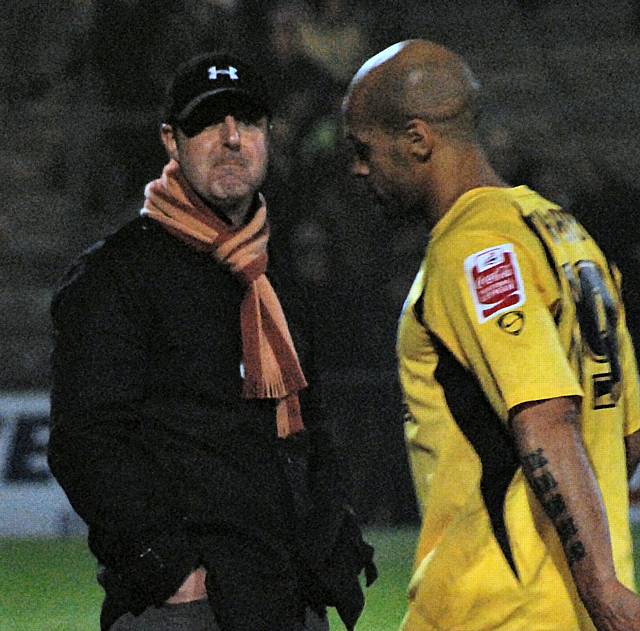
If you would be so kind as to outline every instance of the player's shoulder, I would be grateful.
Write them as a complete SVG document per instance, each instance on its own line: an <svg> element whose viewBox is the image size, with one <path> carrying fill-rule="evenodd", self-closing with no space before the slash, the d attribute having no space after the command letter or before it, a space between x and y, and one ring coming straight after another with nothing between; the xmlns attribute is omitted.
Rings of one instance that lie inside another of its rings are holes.
<svg viewBox="0 0 640 631"><path fill-rule="evenodd" d="M526 186L519 186L511 188L491 187L475 189L462 196L451 209L454 216L453 228L470 232L506 232L510 234L518 234L526 230L526 217L537 209L555 208L559 210L557 206Z"/></svg>
<svg viewBox="0 0 640 631"><path fill-rule="evenodd" d="M479 193L463 196L451 209L434 229L429 242L427 253L432 265L437 262L437 267L442 270L450 269L466 259L470 254L511 240L515 233L515 213L504 196L493 191L487 194Z"/></svg>
<svg viewBox="0 0 640 631"><path fill-rule="evenodd" d="M535 246L535 238L528 227L527 216L533 208L550 204L539 195L524 186L512 188L483 188L470 191L456 202L442 225L436 226L430 244L430 252L433 259L438 261L444 269L465 261L470 257L501 246L508 250L527 250Z"/></svg>

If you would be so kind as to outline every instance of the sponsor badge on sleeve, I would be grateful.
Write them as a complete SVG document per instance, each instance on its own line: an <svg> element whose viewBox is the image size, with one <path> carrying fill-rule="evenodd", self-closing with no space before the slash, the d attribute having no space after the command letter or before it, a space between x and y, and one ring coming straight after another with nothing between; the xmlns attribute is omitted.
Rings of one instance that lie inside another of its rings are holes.
<svg viewBox="0 0 640 631"><path fill-rule="evenodd" d="M473 254L465 259L464 265L467 281L473 300L479 322L483 323L502 313L523 305L525 301L524 287L515 251L512 244L502 244Z"/></svg>

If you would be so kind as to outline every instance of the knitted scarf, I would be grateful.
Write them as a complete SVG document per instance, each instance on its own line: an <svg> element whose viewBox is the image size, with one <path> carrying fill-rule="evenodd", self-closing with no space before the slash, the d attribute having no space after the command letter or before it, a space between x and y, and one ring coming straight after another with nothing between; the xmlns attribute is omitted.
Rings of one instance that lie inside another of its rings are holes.
<svg viewBox="0 0 640 631"><path fill-rule="evenodd" d="M265 199L260 195L260 208L248 223L237 229L232 228L213 213L195 193L182 174L177 161L171 160L164 168L161 178L146 185L144 206L140 213L159 222L165 230L196 249L207 253L228 269L247 287L240 309L244 373L243 398L272 398L277 400L276 410L277 434L283 438L304 429L297 392L307 386L280 302L266 275L269 232Z"/></svg>

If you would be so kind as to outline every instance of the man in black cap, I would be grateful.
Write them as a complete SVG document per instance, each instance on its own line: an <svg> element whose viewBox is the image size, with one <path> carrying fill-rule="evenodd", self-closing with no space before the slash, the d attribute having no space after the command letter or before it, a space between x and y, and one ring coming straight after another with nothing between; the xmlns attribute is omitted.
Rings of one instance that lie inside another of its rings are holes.
<svg viewBox="0 0 640 631"><path fill-rule="evenodd" d="M101 565L99 579L106 593L101 616L101 630L292 631L327 629L326 606L335 606L346 627L352 630L364 604L358 576L364 568L369 584L375 577L371 548L363 540L338 478L338 465L322 417L312 364L313 336L301 327L311 318L303 295L280 282L267 262L268 226L266 201L259 192L267 167L270 110L262 79L245 62L231 55L210 53L196 57L179 68L169 88L161 136L169 158L160 178L147 184L141 215L84 253L65 276L51 306L56 337L53 358L52 423L49 451L50 468L89 527L89 546Z"/></svg>

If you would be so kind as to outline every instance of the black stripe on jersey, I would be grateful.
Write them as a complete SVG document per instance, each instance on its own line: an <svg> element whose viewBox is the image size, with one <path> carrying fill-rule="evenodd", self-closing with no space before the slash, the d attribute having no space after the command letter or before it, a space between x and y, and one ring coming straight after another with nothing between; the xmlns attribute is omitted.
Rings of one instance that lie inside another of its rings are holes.
<svg viewBox="0 0 640 631"><path fill-rule="evenodd" d="M523 221L528 228L536 237L544 251L547 262L555 277L558 287L561 293L561 288L560 271L557 267L554 259L548 246L540 233L531 216L526 216L522 213L522 209L516 204L514 204L521 213ZM562 304L560 300L557 305L557 310L554 310L554 321L557 327L559 323L562 315Z"/></svg>
<svg viewBox="0 0 640 631"><path fill-rule="evenodd" d="M435 373L435 378L443 389L449 410L459 427L478 455L482 465L482 473L480 488L490 519L496 540L515 575L518 576L504 521L504 506L508 487L519 466L517 452L508 431L489 403L475 377L461 365L441 341L431 332L438 355L438 363Z"/></svg>
<svg viewBox="0 0 640 631"><path fill-rule="evenodd" d="M414 304L413 309L414 315L419 323L424 327L426 326L424 320L424 314L423 316L424 308L425 288L423 288L422 292Z"/></svg>
<svg viewBox="0 0 640 631"><path fill-rule="evenodd" d="M533 232L543 248L548 264L554 275L559 287L560 285L560 272L557 268L555 261L545 241L533 220L530 216L525 216L519 206L516 203L515 205L521 213L524 222L531 232Z"/></svg>

